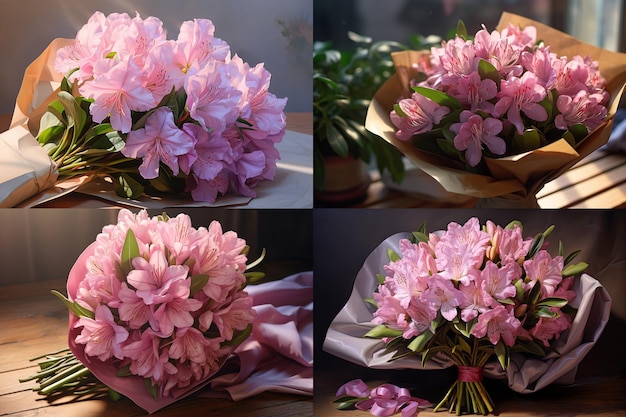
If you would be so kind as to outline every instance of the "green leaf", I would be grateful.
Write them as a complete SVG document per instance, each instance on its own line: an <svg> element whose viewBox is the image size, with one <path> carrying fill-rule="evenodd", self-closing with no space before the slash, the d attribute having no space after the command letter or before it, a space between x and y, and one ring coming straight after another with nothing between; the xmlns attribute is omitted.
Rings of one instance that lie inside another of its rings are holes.
<svg viewBox="0 0 626 417"><path fill-rule="evenodd" d="M436 354L443 351L449 350L450 349L446 346L432 346L425 350L422 355L422 366L425 366L426 362L427 362Z"/></svg>
<svg viewBox="0 0 626 417"><path fill-rule="evenodd" d="M494 351L503 370L505 370L508 368L510 360L508 349L504 343L500 340L494 347Z"/></svg>
<svg viewBox="0 0 626 417"><path fill-rule="evenodd" d="M125 147L125 143L122 137L119 132L115 131L111 131L104 134L100 135L90 144L90 148L95 149L104 150L108 152L117 152L121 151Z"/></svg>
<svg viewBox="0 0 626 417"><path fill-rule="evenodd" d="M518 338L514 346L509 348L510 352L514 352L529 353L541 357L545 356L546 353L542 347L538 344L534 342L524 340Z"/></svg>
<svg viewBox="0 0 626 417"><path fill-rule="evenodd" d="M77 140L82 132L88 116L80 106L79 102L69 93L65 91L60 91L57 95L58 100L62 104L66 114L68 117L68 125L74 125L74 139Z"/></svg>
<svg viewBox="0 0 626 417"><path fill-rule="evenodd" d="M246 284L250 285L251 284L256 284L258 283L265 278L266 274L264 272L256 271L254 272L244 272L244 274L243 274L246 279Z"/></svg>
<svg viewBox="0 0 626 417"><path fill-rule="evenodd" d="M111 400L115 402L119 400L124 397L120 394L120 393L110 388L108 388L109 398L110 396Z"/></svg>
<svg viewBox="0 0 626 417"><path fill-rule="evenodd" d="M576 275L582 273L588 266L589 265L585 262L579 262L579 263L567 266L567 267L563 269L562 274L563 277L567 277Z"/></svg>
<svg viewBox="0 0 626 417"><path fill-rule="evenodd" d="M158 392L157 387L153 386L150 378L144 378L144 382L146 389L150 395L156 401L158 398Z"/></svg>
<svg viewBox="0 0 626 417"><path fill-rule="evenodd" d="M457 23L457 25L455 33L460 37L465 40L469 39L469 37L467 29L463 21L459 19Z"/></svg>
<svg viewBox="0 0 626 417"><path fill-rule="evenodd" d="M498 70L493 65L484 59L480 59L478 66L478 72L482 80L489 79L493 81L498 89L498 91L500 87L500 83L501 79Z"/></svg>
<svg viewBox="0 0 626 417"><path fill-rule="evenodd" d="M192 297L200 291L201 291L204 286L208 283L209 279L209 275L205 274L197 274L190 277L191 282L190 289L190 296Z"/></svg>
<svg viewBox="0 0 626 417"><path fill-rule="evenodd" d="M326 134L328 143L334 152L338 155L344 157L349 157L349 147L347 142L341 134L332 124L327 125Z"/></svg>
<svg viewBox="0 0 626 417"><path fill-rule="evenodd" d="M506 225L505 229L509 229L511 230L515 228L516 226L520 228L520 230L523 226L521 222L517 220L514 220L512 221Z"/></svg>
<svg viewBox="0 0 626 417"><path fill-rule="evenodd" d="M582 124L574 124L576 125L569 126L568 132L570 132L573 137L576 144L586 137L589 133L587 127L586 127Z"/></svg>
<svg viewBox="0 0 626 417"><path fill-rule="evenodd" d="M455 110L462 109L462 106L459 100L441 91L430 88L419 86L413 86L412 90L426 97L440 105L448 107L451 110Z"/></svg>
<svg viewBox="0 0 626 417"><path fill-rule="evenodd" d="M378 306L374 298L368 297L369 298L364 298L364 301L368 304L374 307L374 308L378 308Z"/></svg>
<svg viewBox="0 0 626 417"><path fill-rule="evenodd" d="M121 256L121 264L123 276L118 277L122 282L126 282L126 277L131 270L133 270L132 261L135 258L140 256L138 244L135 236L131 228L129 228L126 235L122 249Z"/></svg>
<svg viewBox="0 0 626 417"><path fill-rule="evenodd" d="M93 319L95 316L93 312L83 307L76 302L71 301L62 294L56 290L52 290L51 293L59 298L65 305L75 316L80 317L85 317Z"/></svg>
<svg viewBox="0 0 626 417"><path fill-rule="evenodd" d="M542 299L535 305L538 307L561 307L565 306L568 302L568 300L566 299L555 297L550 297Z"/></svg>
<svg viewBox="0 0 626 417"><path fill-rule="evenodd" d="M246 328L240 331L235 332L232 339L229 341L224 342L223 345L232 346L237 346L239 345L247 339L250 335L252 331L253 326L251 322Z"/></svg>
<svg viewBox="0 0 626 417"><path fill-rule="evenodd" d="M62 103L58 100L54 100L48 104L48 106L47 110L53 115L63 124L67 126L69 124L66 116L64 113L64 108Z"/></svg>
<svg viewBox="0 0 626 417"><path fill-rule="evenodd" d="M408 115L403 111L399 105L397 103L393 105L393 108L396 114L401 117L408 117Z"/></svg>
<svg viewBox="0 0 626 417"><path fill-rule="evenodd" d="M559 316L558 313L552 312L549 307L541 307L539 308L538 308L533 311L533 315L536 317L543 318L556 318Z"/></svg>
<svg viewBox="0 0 626 417"><path fill-rule="evenodd" d="M116 371L116 376L121 377L126 377L134 375L130 370L130 365L126 365L126 366L119 368L117 372Z"/></svg>
<svg viewBox="0 0 626 417"><path fill-rule="evenodd" d="M115 191L118 196L131 199L135 199L141 196L144 191L144 187L139 182L134 179L129 175L125 173L122 173L117 176L116 181L114 181Z"/></svg>
<svg viewBox="0 0 626 417"><path fill-rule="evenodd" d="M260 264L264 259L266 254L266 252L265 248L263 248L261 253L257 259L246 266L246 270L252 269L253 268Z"/></svg>
<svg viewBox="0 0 626 417"><path fill-rule="evenodd" d="M428 343L432 338L433 334L430 330L426 330L425 332L415 337L408 345L408 349L414 352L420 352L424 351Z"/></svg>
<svg viewBox="0 0 626 417"><path fill-rule="evenodd" d="M401 256L391 249L387 249L387 256L390 262L394 262L402 258L401 257Z"/></svg>
<svg viewBox="0 0 626 417"><path fill-rule="evenodd" d="M392 337L396 337L402 335L403 332L399 330L391 329L384 325L378 325L368 331L363 337L375 338Z"/></svg>
<svg viewBox="0 0 626 417"><path fill-rule="evenodd" d="M458 345L457 344L458 349L456 350L459 350L463 352L471 353L471 349L469 345L464 338L459 337L458 339L457 337Z"/></svg>
<svg viewBox="0 0 626 417"><path fill-rule="evenodd" d="M422 242L427 243L429 239L428 235L422 232L416 231L417 232L412 232L412 234L415 238L416 240L416 242Z"/></svg>
<svg viewBox="0 0 626 417"><path fill-rule="evenodd" d="M541 138L539 132L535 129L526 129L523 134L524 151L528 151L535 150L541 147Z"/></svg>
<svg viewBox="0 0 626 417"><path fill-rule="evenodd" d="M376 274L377 281L379 284L383 284L385 281L386 277L384 275L380 274Z"/></svg>
<svg viewBox="0 0 626 417"><path fill-rule="evenodd" d="M564 260L564 265L567 265L574 260L574 258L580 254L581 250L576 250L568 255Z"/></svg>
<svg viewBox="0 0 626 417"><path fill-rule="evenodd" d="M44 130L40 130L37 138L38 142L42 145L49 143L57 143L62 137L66 130L66 127L63 125L57 125L55 126L51 126ZM50 114L49 112L45 114Z"/></svg>

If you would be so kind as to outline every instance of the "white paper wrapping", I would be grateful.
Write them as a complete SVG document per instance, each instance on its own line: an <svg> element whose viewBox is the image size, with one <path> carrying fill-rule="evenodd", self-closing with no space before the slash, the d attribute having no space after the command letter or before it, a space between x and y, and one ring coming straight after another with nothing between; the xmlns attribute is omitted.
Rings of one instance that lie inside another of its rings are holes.
<svg viewBox="0 0 626 417"><path fill-rule="evenodd" d="M608 293L599 282L587 274L583 274L580 278L576 277L573 289L578 295L571 304L578 309L570 329L562 334L554 347L560 354L550 354L543 358L530 357L517 353L511 354L511 364L504 372L495 358L485 365L484 374L488 377L499 379L506 379L510 389L520 393L529 393L537 391L552 383L573 384L578 365L598 339L608 320L611 307L611 299ZM384 273L383 266L388 263L387 250L391 249L399 253L399 239L411 237L409 233L400 233L388 237L368 256L358 273L349 300L332 322L327 332L323 347L325 351L343 359L366 367L380 369L443 369L454 365L453 361L443 356L436 356L423 367L419 356L408 357L389 362L393 353L384 354L384 341L362 337L375 325L371 323L374 309L362 300L371 296L377 286L376 273Z"/></svg>
<svg viewBox="0 0 626 417"><path fill-rule="evenodd" d="M57 178L56 166L26 127L22 126L17 126L0 134L0 207L4 208L13 206L53 185Z"/></svg>

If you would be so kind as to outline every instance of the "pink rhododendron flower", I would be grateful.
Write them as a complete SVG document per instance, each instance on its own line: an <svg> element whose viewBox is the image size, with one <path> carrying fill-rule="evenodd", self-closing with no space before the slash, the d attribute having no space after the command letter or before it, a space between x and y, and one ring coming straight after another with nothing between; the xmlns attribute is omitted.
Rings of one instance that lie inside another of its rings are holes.
<svg viewBox="0 0 626 417"><path fill-rule="evenodd" d="M524 261L523 267L526 272L528 279L530 279L532 285L538 282L541 284L541 295L545 298L553 295L557 287L562 280L563 260L563 256L557 256L553 258L546 250L540 250L532 259Z"/></svg>
<svg viewBox="0 0 626 417"><path fill-rule="evenodd" d="M89 109L95 122L101 122L109 116L113 128L124 133L130 132L132 121L131 111L146 111L152 108L157 104L149 89L144 86L141 71L135 62L128 57L118 62L114 60L98 61L94 66L94 79L79 88L80 93L86 97L94 100Z"/></svg>
<svg viewBox="0 0 626 417"><path fill-rule="evenodd" d="M467 285L461 285L459 289L464 296L463 301L460 306L461 308L461 317L463 321L468 322L477 317L479 313L483 313L487 311L493 302L491 295L484 289L483 280L481 275L477 275L474 281L471 282Z"/></svg>
<svg viewBox="0 0 626 417"><path fill-rule="evenodd" d="M160 163L162 162L169 167L174 175L178 175L179 169L177 157L187 154L194 149L195 142L194 137L177 127L174 121L172 112L166 107L160 107L146 119L145 127L129 132L125 147L121 150L125 156L133 158L144 158L138 170L144 178L149 179L158 177Z"/></svg>
<svg viewBox="0 0 626 417"><path fill-rule="evenodd" d="M554 66L557 72L556 80L553 86L560 94L565 95L574 96L580 91L587 91L587 81L589 77L589 66L578 60L568 60L562 56L561 58L554 61Z"/></svg>
<svg viewBox="0 0 626 417"><path fill-rule="evenodd" d="M178 298L185 297L185 293L190 289L175 285L176 281L186 280L188 272L188 267L183 265L175 265L169 266L167 260L162 251L155 251L148 260L141 257L134 258L132 262L134 269L127 276L128 283L132 285L136 290L137 295L143 299L146 304L159 304L173 296ZM172 294L169 289L177 293Z"/></svg>
<svg viewBox="0 0 626 417"><path fill-rule="evenodd" d="M169 355L167 350L159 350L161 339L151 329L147 329L141 335L141 340L130 343L123 348L124 355L131 359L130 370L133 374L147 378L151 378L154 382L158 383L163 379L166 374L173 374L177 372L176 366L169 362Z"/></svg>
<svg viewBox="0 0 626 417"><path fill-rule="evenodd" d="M521 325L520 321L502 305L498 304L496 307L479 315L477 325L473 328L472 333L475 337L480 338L487 336L492 344L495 345L501 340L509 347L515 344L517 330Z"/></svg>
<svg viewBox="0 0 626 417"><path fill-rule="evenodd" d="M513 298L516 294L516 288L512 283L514 279L518 279L521 277L511 263L500 268L491 261L487 261L484 267L480 272L482 289L490 295L494 300L501 300Z"/></svg>
<svg viewBox="0 0 626 417"><path fill-rule="evenodd" d="M136 292L129 288L127 284L123 283L119 293L119 297L121 302L119 308L119 316L121 320L127 321L130 328L135 329L139 329L152 318L154 307L145 303L143 299L136 294Z"/></svg>
<svg viewBox="0 0 626 417"><path fill-rule="evenodd" d="M171 295L164 300L156 310L150 322L152 328L159 337L167 337L171 336L175 328L184 328L191 327L194 323L194 318L190 313L198 310L203 307L203 302L192 298L188 298L190 281L189 279L175 281L170 288L170 293L175 291L171 291L176 287L180 288L179 293Z"/></svg>
<svg viewBox="0 0 626 417"><path fill-rule="evenodd" d="M195 20L186 21L181 25L178 37L174 45L176 63L180 66L182 72L187 74L191 69L192 73L199 69L204 67L207 63L214 60L222 61L230 54L230 49L227 43L221 39L214 37L215 27L213 23L207 19L193 19Z"/></svg>
<svg viewBox="0 0 626 417"><path fill-rule="evenodd" d="M561 333L566 330L571 326L571 321L567 316L560 314L555 318L547 318L541 317L535 326L530 330L530 334L536 339L542 342L545 347L549 348L552 339L558 339Z"/></svg>
<svg viewBox="0 0 626 417"><path fill-rule="evenodd" d="M463 293L456 289L450 280L446 279L439 275L434 275L429 282L429 288L421 294L420 299L424 302L426 302L439 309L440 309L442 316L447 320L452 321L458 314L456 307L462 304L464 298Z"/></svg>
<svg viewBox="0 0 626 417"><path fill-rule="evenodd" d="M391 120L398 129L397 135L398 139L405 140L409 140L413 135L429 131L440 122L442 118L450 112L448 108L440 105L420 94L414 93L411 98L400 100L398 104L399 108L406 116L400 116L394 111L391 112Z"/></svg>
<svg viewBox="0 0 626 417"><path fill-rule="evenodd" d="M104 305L96 307L94 319L83 317L77 321L75 327L82 327L81 334L75 339L76 343L85 344L85 353L90 356L96 356L100 361L105 361L114 356L119 359L123 359L122 347L122 343L127 340L129 333L125 328L116 324L113 315L108 307Z"/></svg>
<svg viewBox="0 0 626 417"><path fill-rule="evenodd" d="M207 349L216 348L209 339L205 338L203 334L198 330L192 327L185 327L177 330L172 343L169 349L169 354L170 358L179 360L182 362L189 360L196 363L202 363L206 362L207 356Z"/></svg>
<svg viewBox="0 0 626 417"><path fill-rule="evenodd" d="M522 235L522 229L516 225L512 228L503 228L487 220L486 227L487 231L491 237L491 242L494 255L497 254L502 265L517 264L516 262L525 256L528 252L533 238L524 239Z"/></svg>
<svg viewBox="0 0 626 417"><path fill-rule="evenodd" d="M472 112L482 110L489 114L493 112L494 108L494 104L489 101L497 96L497 87L495 82L490 79L481 80L479 73L475 71L465 77L459 77L458 82L449 88L448 93L459 100L463 104L469 107Z"/></svg>
<svg viewBox="0 0 626 417"><path fill-rule="evenodd" d="M567 130L571 126L577 124L583 124L590 131L598 127L607 116L607 108L602 104L603 96L599 94L589 94L585 91L580 91L573 97L565 95L560 95L557 100L557 107L561 114L556 115L555 122L556 127L563 130Z"/></svg>
<svg viewBox="0 0 626 417"><path fill-rule="evenodd" d="M547 89L551 87L555 82L557 73L553 65L554 60L556 59L555 54L551 53L549 47L546 46L538 48L535 52L523 51L521 54L521 60L525 68L533 73L537 76L537 80L541 85Z"/></svg>
<svg viewBox="0 0 626 417"><path fill-rule="evenodd" d="M435 254L439 257L437 253L437 248L445 244L460 247L466 246L470 252L475 264L471 267L478 268L482 262L482 258L489 243L490 237L487 233L481 230L480 224L476 216L467 220L465 224L461 225L455 222L449 222L447 229L442 235L440 239L436 244L435 249Z"/></svg>
<svg viewBox="0 0 626 417"><path fill-rule="evenodd" d="M508 119L515 127L519 134L524 133L524 124L521 118L521 112L531 119L537 121L546 121L548 117L547 112L539 103L546 97L546 89L539 83L536 75L530 72L525 72L521 77L511 76L501 82L501 88L495 108L496 112L501 115L506 114Z"/></svg>
<svg viewBox="0 0 626 417"><path fill-rule="evenodd" d="M454 138L454 144L455 148L461 151L465 151L465 155L468 165L472 166L476 166L482 158L483 145L487 146L490 151L495 154L500 155L504 154L506 150L506 145L503 139L497 136L502 130L502 121L492 118L483 119L480 115L467 111L462 111L460 118L460 123L455 123L450 126L450 130L456 134Z"/></svg>
<svg viewBox="0 0 626 417"><path fill-rule="evenodd" d="M235 74L236 67L217 61L209 61L205 66L185 80L184 88L187 93L187 100L186 104L192 117L200 123L204 128L211 130L220 135L228 125L234 123L239 114L238 106L242 92L234 87L232 78L242 74Z"/></svg>

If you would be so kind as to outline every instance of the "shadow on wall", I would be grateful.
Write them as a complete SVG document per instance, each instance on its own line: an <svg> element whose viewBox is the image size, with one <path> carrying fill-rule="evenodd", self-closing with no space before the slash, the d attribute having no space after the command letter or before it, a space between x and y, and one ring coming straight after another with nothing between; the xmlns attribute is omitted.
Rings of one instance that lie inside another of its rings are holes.
<svg viewBox="0 0 626 417"><path fill-rule="evenodd" d="M0 215L0 286L65 277L78 257L86 247L94 241L105 225L117 223L117 210L92 210L88 209L52 210L2 209ZM233 230L251 246L249 258L251 262L258 257L264 247L267 251L266 262L279 263L285 261L297 261L297 265L311 270L312 264L312 214L310 210L231 210L202 208L182 210L165 210L172 218L182 211L190 215L194 227L208 227L212 220L219 220L224 231ZM162 214L161 210L148 213L152 216ZM257 270L263 271L262 264Z"/></svg>
<svg viewBox="0 0 626 417"><path fill-rule="evenodd" d="M266 0L259 2L244 0L220 0L208 2L201 0L186 0L173 2L166 0L137 0L130 2L123 0L23 0L19 2L3 2L0 18L0 53L3 58L3 65L0 71L0 114L12 113L25 68L37 57L54 38L73 38L80 27L86 23L90 15L97 10L107 14L114 12L125 12L132 16L137 12L143 17L154 16L161 19L170 39L176 39L182 21L198 18L207 18L212 20L216 28L215 36L223 39L230 45L232 53L236 53L252 66L263 62L272 75L270 91L279 97L288 97L286 112L311 112L312 94L312 70L311 53L313 9L312 0Z"/></svg>

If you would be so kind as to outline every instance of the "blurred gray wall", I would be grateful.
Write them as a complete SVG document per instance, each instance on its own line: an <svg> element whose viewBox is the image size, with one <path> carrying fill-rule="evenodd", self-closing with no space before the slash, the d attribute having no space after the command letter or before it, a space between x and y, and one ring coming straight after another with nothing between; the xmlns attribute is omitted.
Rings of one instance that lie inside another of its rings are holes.
<svg viewBox="0 0 626 417"><path fill-rule="evenodd" d="M116 223L118 210L68 209L0 209L0 286L28 282L65 278L75 261L85 248L94 241L104 225ZM311 210L239 210L198 208L183 210L167 209L167 214L173 217L182 211L191 216L193 227L208 226L212 220L219 220L224 231L233 230L251 246L249 261L256 260L264 247L267 251L266 264L279 265L287 261L302 269L295 272L312 269L312 237L313 231ZM150 215L162 214L162 210L150 211ZM263 271L263 264L255 270Z"/></svg>
<svg viewBox="0 0 626 417"><path fill-rule="evenodd" d="M286 112L310 112L312 107L312 66L311 49L313 10L313 0L83 0L32 0L6 1L1 3L0 22L0 55L2 59L0 70L0 114L12 114L25 68L42 52L52 39L60 37L73 38L78 30L96 10L108 14L114 12L126 12L133 17L136 11L143 17L154 16L162 20L169 39L176 39L182 21L196 18L210 18L216 27L215 35L229 43L232 52L236 53L251 65L263 62L272 75L270 91L280 97L288 97ZM285 34L285 24L293 29L290 36ZM303 47L307 39L309 44Z"/></svg>

